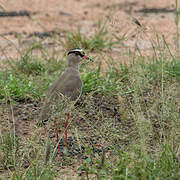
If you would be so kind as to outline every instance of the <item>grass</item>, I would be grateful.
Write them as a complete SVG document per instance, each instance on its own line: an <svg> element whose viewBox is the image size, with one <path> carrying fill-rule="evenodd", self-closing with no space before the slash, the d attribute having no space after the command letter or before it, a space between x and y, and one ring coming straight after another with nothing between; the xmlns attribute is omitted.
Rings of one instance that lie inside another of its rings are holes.
<svg viewBox="0 0 180 180"><path fill-rule="evenodd" d="M2 155L0 159L0 160L2 163L3 168L6 169L11 169L15 167L15 158L18 154L19 146L19 142L18 138L15 137L14 134L8 134L6 133L5 135L1 137L1 144L2 144L4 145L0 147L0 149L2 152L3 157Z"/></svg>
<svg viewBox="0 0 180 180"><path fill-rule="evenodd" d="M40 95L36 92L37 90L36 88L35 90L35 85L31 79L24 78L24 76L17 76L11 72L7 72L5 75L4 72L1 72L0 75L1 80L0 81L1 82L0 87L1 87L0 94L0 99L2 100L6 99L7 101L12 100L19 101L24 100L30 98L38 98L39 96Z"/></svg>
<svg viewBox="0 0 180 180"><path fill-rule="evenodd" d="M63 179L65 173L71 174L70 170L73 168L79 179L112 179L116 180L121 179L180 179L180 162L179 158L180 142L179 127L180 99L180 59L171 50L163 37L161 38L164 44L161 49L158 43L154 45L154 54L148 61L142 56L141 51L136 57L132 56L132 61L127 65L119 62L107 63L107 68L103 68L101 64L91 63L80 68L81 72L81 76L84 84L82 97L78 105L71 112L73 121L70 124L69 131L71 132L73 155L65 154L64 158L56 157L55 138L53 138L51 143L53 148L50 151L51 161L45 164L46 139L49 134L53 137L54 132L52 128L52 121L46 125L48 133L45 135L45 128L37 126L38 116L40 112L40 105L43 101L49 87L58 77L64 71L66 63L65 59L59 61L55 55L50 56L47 49L40 44L34 44L22 54L18 61L8 64L8 68L0 71L0 98L1 102L0 111L1 122L0 137L0 173L4 179L8 176L12 179L54 179L57 177ZM108 40L104 38L105 28L90 38L74 34L66 37L66 47L70 48L69 45L82 47L92 51L111 47ZM41 55L34 55L34 49L40 49ZM25 129L28 129L28 134L23 134ZM98 36L98 43L93 40ZM78 44L72 44L76 39ZM67 171L62 171L64 167ZM63 127L62 123L59 127Z"/></svg>
<svg viewBox="0 0 180 180"><path fill-rule="evenodd" d="M63 44L64 48L65 46L67 50L79 47L87 50L91 52L94 51L100 51L106 49L110 49L114 46L113 45L120 43L116 41L115 41L111 38L108 36L108 32L106 28L106 23L101 23L103 22L99 21L97 31L95 34L89 37L86 36L82 34L80 30L79 30L76 32L66 32L65 38L65 42Z"/></svg>

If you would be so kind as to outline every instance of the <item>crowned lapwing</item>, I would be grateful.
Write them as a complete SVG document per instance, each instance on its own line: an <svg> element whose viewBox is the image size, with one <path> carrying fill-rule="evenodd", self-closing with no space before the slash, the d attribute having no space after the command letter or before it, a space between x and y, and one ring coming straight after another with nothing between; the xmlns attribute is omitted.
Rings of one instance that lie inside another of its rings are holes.
<svg viewBox="0 0 180 180"><path fill-rule="evenodd" d="M64 98L66 98L71 102L76 103L80 96L82 91L82 83L79 70L79 64L83 59L87 59L91 60L88 56L87 57L82 49L73 49L68 52L67 56L68 64L66 69L64 72L57 80L52 86L52 87L49 92L44 104L41 115L41 120L42 122L46 121L49 117L52 117L52 107L51 107L56 101L58 106L60 103L63 107L62 111L66 111L65 134L65 146L67 150L67 132L68 124L70 117L70 108L72 104L68 105L68 103L65 103ZM55 127L58 146L58 151L61 156L63 154L60 150L59 139L59 135L56 124L56 119L58 118L54 118L54 125Z"/></svg>

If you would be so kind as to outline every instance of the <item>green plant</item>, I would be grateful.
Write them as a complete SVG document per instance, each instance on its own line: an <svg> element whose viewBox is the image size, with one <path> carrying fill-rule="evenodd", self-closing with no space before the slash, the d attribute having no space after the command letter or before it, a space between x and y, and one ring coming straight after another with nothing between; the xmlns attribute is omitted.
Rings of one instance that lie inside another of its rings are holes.
<svg viewBox="0 0 180 180"><path fill-rule="evenodd" d="M19 140L15 135L11 133L11 134L6 133L6 134L0 137L0 149L1 153L0 160L0 168L3 169L8 169L15 168L17 161L16 163L19 153Z"/></svg>
<svg viewBox="0 0 180 180"><path fill-rule="evenodd" d="M101 179L103 178L108 179L109 171L107 166L105 162L104 161L105 155L103 152L99 158L98 160L98 158L94 156L94 153L92 149L91 148L87 148L87 152L89 156L84 162L83 165L82 165L78 168L79 174L84 173L85 173L85 175L87 179L91 179L91 176L94 175L97 179Z"/></svg>
<svg viewBox="0 0 180 180"><path fill-rule="evenodd" d="M45 72L45 66L43 62L42 62L38 56L33 55L33 53L35 50L39 50L44 57L46 55L46 51L42 44L38 43L33 43L30 48L29 48L24 52L21 54L20 55L20 60L16 61L12 60L8 60L8 65L10 65L12 70L15 72L13 73L17 73L19 72L28 75L37 75L43 72Z"/></svg>
<svg viewBox="0 0 180 180"><path fill-rule="evenodd" d="M119 42L114 41L109 37L108 36L108 31L106 30L106 26L105 22L103 25L101 22L99 22L98 27L97 33L96 31L95 34L89 37L86 36L81 33L79 29L77 33L72 33L70 32L66 33L65 40L65 45L66 49L71 49L79 47L80 48L86 49L90 51L99 51L103 49L111 49L113 45L119 43Z"/></svg>
<svg viewBox="0 0 180 180"><path fill-rule="evenodd" d="M5 74L3 73L5 72L0 72L0 99L3 100L9 101L10 100L16 100L18 101L27 99L32 98L37 98L39 97L39 93L36 90L34 82L33 83L32 79L20 75L20 76L14 74L10 71Z"/></svg>
<svg viewBox="0 0 180 180"><path fill-rule="evenodd" d="M36 165L25 171L15 171L12 176L11 179L14 180L21 180L25 179L30 180L42 180L40 179L49 180L53 180L55 178L56 174L50 167L45 168L39 166L41 165L37 164Z"/></svg>
<svg viewBox="0 0 180 180"><path fill-rule="evenodd" d="M98 92L102 93L111 94L118 92L122 87L123 86L122 81L124 81L127 72L126 73L123 69L122 75L120 80L119 77L119 72L117 75L117 69L111 66L110 68L109 66L109 71L104 73L101 70L101 66L99 65L100 66L96 69L92 70L89 72L83 71L81 75L81 77L83 81L84 86L83 87L83 92L86 93L90 92L91 91ZM121 69L121 65L119 65L119 69Z"/></svg>

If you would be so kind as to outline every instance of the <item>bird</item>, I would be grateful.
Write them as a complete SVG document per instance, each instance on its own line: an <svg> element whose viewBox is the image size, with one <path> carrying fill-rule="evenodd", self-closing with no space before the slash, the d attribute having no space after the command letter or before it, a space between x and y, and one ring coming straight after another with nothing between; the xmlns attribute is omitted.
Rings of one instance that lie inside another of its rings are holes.
<svg viewBox="0 0 180 180"><path fill-rule="evenodd" d="M67 54L67 62L68 60L67 66L64 72L51 87L48 93L48 95L43 106L41 114L41 122L45 122L51 117L53 112L52 108L53 104L56 104L56 106L61 106L61 111L65 111L66 112L65 131L65 147L67 150L67 132L68 124L70 117L70 111L69 113L73 103L73 105L77 102L81 95L82 91L82 81L80 76L79 67L79 63L84 59L86 59L92 61L92 59L85 55L84 51L83 49L75 48L76 49L71 49ZM54 124L55 128L58 147L58 152L61 157L62 153L60 149L59 140L59 134L57 128L56 119L58 118L54 117Z"/></svg>

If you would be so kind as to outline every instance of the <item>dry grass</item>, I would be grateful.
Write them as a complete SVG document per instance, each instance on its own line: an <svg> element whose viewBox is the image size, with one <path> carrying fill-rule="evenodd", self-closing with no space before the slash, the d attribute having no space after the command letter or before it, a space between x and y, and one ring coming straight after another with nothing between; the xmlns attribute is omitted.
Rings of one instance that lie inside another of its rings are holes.
<svg viewBox="0 0 180 180"><path fill-rule="evenodd" d="M153 45L154 49L153 57L148 61L142 55L141 50L137 47L138 55L129 54L130 61L128 65L112 61L106 63L108 67L104 71L98 63L82 65L82 78L84 83L83 94L78 103L71 109L72 119L69 128L69 141L68 152L65 152L63 157L59 157L56 152L56 148L55 135L53 127L53 122L48 122L44 127L38 126L39 116L41 109L41 105L46 95L49 85L61 74L65 67L65 60L60 62L54 56L46 58L45 54L38 56L34 56L32 52L34 48L28 49L18 62L13 63L8 69L0 72L0 97L1 101L0 112L1 121L0 136L0 168L1 174L12 179L53 179L58 178L65 179L68 175L71 180L79 175L78 179L169 179L167 178L176 179L180 178L179 172L180 166L179 157L177 154L180 144L179 127L180 99L180 63L179 58L176 53L172 53L164 38L160 39ZM47 143L47 139L50 139L51 146L50 155L50 160L45 165L45 158ZM60 121L58 126L63 135L64 128L64 116L59 117ZM91 48L91 44L92 39L88 39L87 49ZM64 145L64 136L59 143ZM39 46L37 47L42 49L48 52L46 48ZM163 46L159 44L161 39L163 43ZM105 48L100 43L99 48ZM71 41L67 40L67 47ZM75 35L69 39L74 40ZM105 44L107 41L103 39Z"/></svg>

